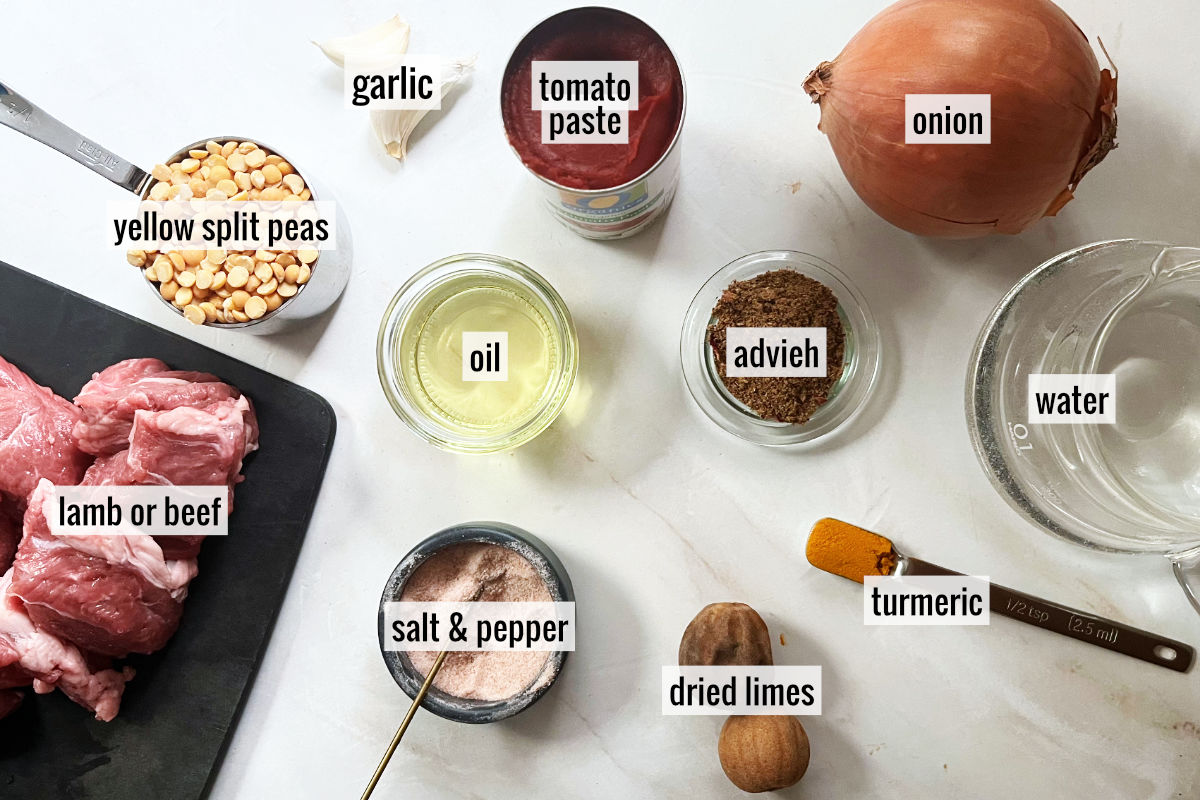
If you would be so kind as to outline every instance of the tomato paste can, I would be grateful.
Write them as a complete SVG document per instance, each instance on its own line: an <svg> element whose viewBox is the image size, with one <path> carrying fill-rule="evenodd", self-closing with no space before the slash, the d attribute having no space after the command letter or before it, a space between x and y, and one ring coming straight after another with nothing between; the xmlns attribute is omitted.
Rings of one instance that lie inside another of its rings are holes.
<svg viewBox="0 0 1200 800"><path fill-rule="evenodd" d="M507 125L505 132L514 153L526 168L537 180L537 187L543 203L554 217L574 232L586 238L601 240L627 238L643 230L667 210L676 192L680 173L680 139L686 114L686 86L675 53L666 46L677 74L680 105L678 121L668 145L656 161L640 174L620 184L603 188L578 188L564 185L541 174L527 164L510 137ZM629 13L598 7L587 7L568 10L548 18L532 28L519 42L505 68L503 86L514 67L514 63L531 36L548 23L571 14L602 11L627 17L657 34L651 27ZM504 91L501 95L501 114L504 119Z"/></svg>

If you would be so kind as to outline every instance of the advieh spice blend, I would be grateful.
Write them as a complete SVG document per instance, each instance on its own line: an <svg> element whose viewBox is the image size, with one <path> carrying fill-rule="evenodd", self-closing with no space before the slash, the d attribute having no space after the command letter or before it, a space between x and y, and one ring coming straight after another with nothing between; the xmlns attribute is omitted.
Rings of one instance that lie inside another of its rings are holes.
<svg viewBox="0 0 1200 800"><path fill-rule="evenodd" d="M838 300L829 288L815 280L792 270L781 269L767 272L744 281L735 281L725 290L711 312L715 321L708 326L708 337L722 382L730 393L762 418L803 425L829 398L830 392L841 376L844 367L845 333L837 311ZM828 370L826 377L729 377L726 373L726 327L825 327Z"/></svg>

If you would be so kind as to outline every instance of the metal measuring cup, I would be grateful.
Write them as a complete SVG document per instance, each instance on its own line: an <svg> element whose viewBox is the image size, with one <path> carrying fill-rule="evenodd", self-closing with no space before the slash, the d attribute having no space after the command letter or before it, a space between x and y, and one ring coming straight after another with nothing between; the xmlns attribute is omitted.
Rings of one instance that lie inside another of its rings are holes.
<svg viewBox="0 0 1200 800"><path fill-rule="evenodd" d="M56 150L144 200L148 199L154 179L149 173L70 128L0 82L0 123ZM330 308L342 293L349 279L353 251L351 233L342 208L338 204L336 221L338 241L337 250L323 250L311 265L311 276L308 282L298 287L297 293L274 310L255 320L229 323L213 322L205 325L220 329L243 329L256 334L273 333L293 323L315 317ZM288 161L304 179L312 194L312 200L332 199L332 194L306 170L275 147L250 137L219 136L205 138L177 150L166 162L172 161L193 149L202 149L207 141L252 140ZM182 317L182 311L163 298L151 282L142 280L160 302L178 316Z"/></svg>

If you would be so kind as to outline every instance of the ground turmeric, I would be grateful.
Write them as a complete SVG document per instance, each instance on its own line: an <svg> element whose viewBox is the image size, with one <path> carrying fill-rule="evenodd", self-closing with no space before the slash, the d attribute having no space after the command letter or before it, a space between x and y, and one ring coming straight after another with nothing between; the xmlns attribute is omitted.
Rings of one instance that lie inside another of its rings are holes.
<svg viewBox="0 0 1200 800"><path fill-rule="evenodd" d="M890 575L896 567L898 557L890 540L859 527L831 518L823 518L814 525L807 543L806 554L809 561L815 567L861 583L866 575Z"/></svg>

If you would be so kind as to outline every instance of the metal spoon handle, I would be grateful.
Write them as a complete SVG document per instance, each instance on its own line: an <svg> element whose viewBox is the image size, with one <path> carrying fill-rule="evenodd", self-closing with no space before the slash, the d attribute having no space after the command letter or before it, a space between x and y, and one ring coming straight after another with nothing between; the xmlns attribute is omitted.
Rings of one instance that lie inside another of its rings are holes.
<svg viewBox="0 0 1200 800"><path fill-rule="evenodd" d="M1194 659L1194 649L1187 644L1084 611L1066 606L992 583L990 587L990 606L991 612L1100 647L1180 672L1187 672ZM959 575L963 574L917 559L903 556L904 574L925 575Z"/></svg>
<svg viewBox="0 0 1200 800"><path fill-rule="evenodd" d="M29 101L0 81L0 123L56 150L129 191L140 196L150 179L148 173L70 128Z"/></svg>

